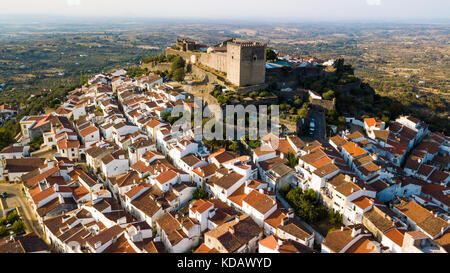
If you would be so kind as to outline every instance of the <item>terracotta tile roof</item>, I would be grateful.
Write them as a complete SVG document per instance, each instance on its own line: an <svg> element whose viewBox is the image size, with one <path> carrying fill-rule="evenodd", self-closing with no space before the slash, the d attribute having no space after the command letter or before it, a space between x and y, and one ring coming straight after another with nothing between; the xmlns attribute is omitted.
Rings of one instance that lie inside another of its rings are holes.
<svg viewBox="0 0 450 273"><path fill-rule="evenodd" d="M277 150L284 154L288 154L288 152L292 152L293 154L297 154L296 153L294 149L291 145L287 139L281 139L280 138L279 143Z"/></svg>
<svg viewBox="0 0 450 273"><path fill-rule="evenodd" d="M190 154L186 156L182 158L181 157L181 162L182 161L190 167L191 167L200 162L201 160L196 156L192 154Z"/></svg>
<svg viewBox="0 0 450 273"><path fill-rule="evenodd" d="M371 174L381 169L381 167L376 164L372 162L369 163L358 168L358 169L362 174L366 176Z"/></svg>
<svg viewBox="0 0 450 273"><path fill-rule="evenodd" d="M207 177L213 175L218 169L216 165L212 163L201 167L199 167L193 170L193 172L197 174L201 177Z"/></svg>
<svg viewBox="0 0 450 273"><path fill-rule="evenodd" d="M319 168L324 166L333 162L333 160L327 156L323 156L325 157L322 157L311 163L312 166L316 168Z"/></svg>
<svg viewBox="0 0 450 273"><path fill-rule="evenodd" d="M283 231L299 239L304 241L309 238L312 234L309 230L308 230L298 221L294 219L290 219L288 222L283 225L278 226L278 229Z"/></svg>
<svg viewBox="0 0 450 273"><path fill-rule="evenodd" d="M209 160L213 158L214 158L221 164L230 160L234 158L234 156L230 153L226 151L224 150L226 149L220 149L219 151L214 153L209 156L208 157Z"/></svg>
<svg viewBox="0 0 450 273"><path fill-rule="evenodd" d="M372 205L371 199L365 196L362 196L352 201L352 203L353 203L357 206L363 210L364 210L368 207Z"/></svg>
<svg viewBox="0 0 450 273"><path fill-rule="evenodd" d="M234 203L241 207L242 207L243 204L242 203L243 199L248 195L246 194L245 193L245 184L242 185L228 197L229 200Z"/></svg>
<svg viewBox="0 0 450 273"><path fill-rule="evenodd" d="M288 139L299 149L303 148L305 146L305 142L298 137L296 136L287 136Z"/></svg>
<svg viewBox="0 0 450 273"><path fill-rule="evenodd" d="M50 187L38 193L33 196L32 197L33 201L36 205L41 201L47 198L56 193L55 189L52 187Z"/></svg>
<svg viewBox="0 0 450 273"><path fill-rule="evenodd" d="M352 140L362 138L364 138L364 136L361 132L357 131L355 131L349 135L345 136L349 139Z"/></svg>
<svg viewBox="0 0 450 273"><path fill-rule="evenodd" d="M382 232L384 232L396 226L395 225L395 224L391 219L388 213L392 214L392 212L386 208L381 206L374 206L372 209L367 212L364 213L363 216L365 218L376 227L376 228Z"/></svg>
<svg viewBox="0 0 450 273"><path fill-rule="evenodd" d="M418 171L418 174L422 175L426 177L428 177L435 168L435 167L430 165L424 164L422 164Z"/></svg>
<svg viewBox="0 0 450 273"><path fill-rule="evenodd" d="M154 200L153 196L158 197L163 195L163 193L155 186L153 187L152 187L147 191L135 198L131 203L132 205L147 215L147 216L152 217L159 211L160 211L162 207L159 203Z"/></svg>
<svg viewBox="0 0 450 273"><path fill-rule="evenodd" d="M197 249L197 250L193 252L196 253L220 253L214 248L212 248L212 249L208 247L205 243L202 243Z"/></svg>
<svg viewBox="0 0 450 273"><path fill-rule="evenodd" d="M326 153L324 151L320 150L316 150L308 154L307 154L303 156L299 157L299 161L300 160L311 165L318 160L326 156Z"/></svg>
<svg viewBox="0 0 450 273"><path fill-rule="evenodd" d="M401 203L393 205L401 212L415 223L419 227L433 237L442 232L442 229L446 229L450 224L446 221L440 217L435 215L431 212L415 202L416 201L411 201L407 202L403 201Z"/></svg>
<svg viewBox="0 0 450 273"><path fill-rule="evenodd" d="M220 178L216 181L215 180L214 184L224 189L228 189L231 187L241 179L243 178L243 175L239 174L235 172L232 172Z"/></svg>
<svg viewBox="0 0 450 273"><path fill-rule="evenodd" d="M90 194L90 191L88 190L83 186L80 186L74 189L73 190L72 194L75 200L79 200L80 199L88 194Z"/></svg>
<svg viewBox="0 0 450 273"><path fill-rule="evenodd" d="M8 146L4 148L0 151L0 153L23 153L24 147L25 146L17 146L11 145L9 146Z"/></svg>
<svg viewBox="0 0 450 273"><path fill-rule="evenodd" d="M122 234L115 242L106 248L103 252L104 253L137 253L135 249L131 246L128 240L126 239L124 234Z"/></svg>
<svg viewBox="0 0 450 273"><path fill-rule="evenodd" d="M35 170L45 162L45 158L21 158L19 159L5 159L5 170L8 170L9 173L26 173Z"/></svg>
<svg viewBox="0 0 450 273"><path fill-rule="evenodd" d="M269 249L274 250L278 247L278 242L274 235L270 235L264 239L259 241L259 245L261 245Z"/></svg>
<svg viewBox="0 0 450 273"><path fill-rule="evenodd" d="M283 223L283 219L287 217L286 211L279 208L277 208L268 218L263 221L274 228L277 228Z"/></svg>
<svg viewBox="0 0 450 273"><path fill-rule="evenodd" d="M37 183L58 172L59 170L59 168L58 167L54 167L42 173L37 173L32 177L25 181L25 183L27 187L31 187L35 185Z"/></svg>
<svg viewBox="0 0 450 273"><path fill-rule="evenodd" d="M328 232L323 243L325 246L335 253L339 252L351 242L351 241L355 238L351 236L352 232L352 228L348 227L344 227L343 230L337 230Z"/></svg>
<svg viewBox="0 0 450 273"><path fill-rule="evenodd" d="M203 200L201 199L196 201L195 201L190 208L191 211L200 213L201 214L210 208L214 206L214 204L207 200Z"/></svg>
<svg viewBox="0 0 450 273"><path fill-rule="evenodd" d="M340 147L345 144L349 142L348 141L338 135L331 137L330 140L332 142L338 147Z"/></svg>
<svg viewBox="0 0 450 273"><path fill-rule="evenodd" d="M285 158L275 157L270 159L262 161L261 161L258 163L262 170L265 171L272 170L279 165L287 163L289 161Z"/></svg>
<svg viewBox="0 0 450 273"><path fill-rule="evenodd" d="M66 138L63 139L57 142L57 145L59 149L65 149L76 148L80 147L80 144L78 140L69 140Z"/></svg>
<svg viewBox="0 0 450 273"><path fill-rule="evenodd" d="M98 131L98 128L93 125L90 126L86 128L81 131L80 130L80 135L83 137L85 137L94 132Z"/></svg>
<svg viewBox="0 0 450 273"><path fill-rule="evenodd" d="M328 164L323 166L317 169L313 172L314 174L320 177L323 177L334 172L339 170L339 169L335 164L331 163Z"/></svg>
<svg viewBox="0 0 450 273"><path fill-rule="evenodd" d="M262 233L262 229L255 223L251 217L246 215L244 216L239 216L238 221L234 220L225 223L221 225L216 228L205 233L205 236L210 236L217 239L224 248L227 253L233 253L245 244L246 244L251 240L258 236ZM232 232L229 231L232 229Z"/></svg>
<svg viewBox="0 0 450 273"><path fill-rule="evenodd" d="M116 185L119 187L129 186L132 185L139 184L141 180L138 173L134 171L131 171L125 174L116 175L118 176L109 177L111 184Z"/></svg>
<svg viewBox="0 0 450 273"><path fill-rule="evenodd" d="M403 229L394 228L384 232L384 235L390 239L392 241L399 246L402 246L403 244L404 237L404 233L407 231Z"/></svg>
<svg viewBox="0 0 450 273"><path fill-rule="evenodd" d="M275 152L270 146L266 145L262 146L261 146L252 150L258 157L263 155L268 154Z"/></svg>
<svg viewBox="0 0 450 273"><path fill-rule="evenodd" d="M137 172L141 173L145 173L149 171L150 171L151 167L146 165L146 163L144 161L140 160L131 166L130 165L130 169L136 170Z"/></svg>
<svg viewBox="0 0 450 273"><path fill-rule="evenodd" d="M353 158L354 158L367 154L367 152L356 144L357 143L351 142L348 143L343 145L342 148L343 149Z"/></svg>
<svg viewBox="0 0 450 273"><path fill-rule="evenodd" d="M347 253L380 253L379 249L377 249L376 243L368 238L369 237L363 237L357 241L350 247L344 252Z"/></svg>
<svg viewBox="0 0 450 273"><path fill-rule="evenodd" d="M100 241L101 245L103 245L114 238L115 236L116 238L125 230L118 225L116 225L109 228L101 231L98 234L91 237L87 239L87 243L93 248L96 249L95 244Z"/></svg>
<svg viewBox="0 0 450 273"><path fill-rule="evenodd" d="M448 229L443 235L434 240L434 241L438 243L449 253L450 253L450 229Z"/></svg>
<svg viewBox="0 0 450 273"><path fill-rule="evenodd" d="M178 173L173 170L169 170L162 173L155 178L158 182L159 183L162 185L177 177L178 175Z"/></svg>
<svg viewBox="0 0 450 273"><path fill-rule="evenodd" d="M264 215L275 206L276 206L276 202L266 194L263 194L256 190L253 190L242 200L262 214Z"/></svg>
<svg viewBox="0 0 450 273"><path fill-rule="evenodd" d="M166 214L157 219L156 221L166 235L171 245L174 246L178 244L183 239L188 237L181 228L182 226L179 220L171 213L166 213Z"/></svg>
<svg viewBox="0 0 450 273"><path fill-rule="evenodd" d="M140 185L134 187L125 194L127 197L132 198L137 194L143 190L145 189L148 190L149 188L144 185L140 184Z"/></svg>

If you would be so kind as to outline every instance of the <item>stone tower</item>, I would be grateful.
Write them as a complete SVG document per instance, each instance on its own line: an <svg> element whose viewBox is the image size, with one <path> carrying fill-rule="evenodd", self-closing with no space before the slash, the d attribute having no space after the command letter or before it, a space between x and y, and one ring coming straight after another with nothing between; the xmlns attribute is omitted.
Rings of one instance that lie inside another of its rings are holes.
<svg viewBox="0 0 450 273"><path fill-rule="evenodd" d="M227 42L227 79L236 86L244 86L264 84L265 80L266 49L266 44L255 42L250 42L234 40Z"/></svg>

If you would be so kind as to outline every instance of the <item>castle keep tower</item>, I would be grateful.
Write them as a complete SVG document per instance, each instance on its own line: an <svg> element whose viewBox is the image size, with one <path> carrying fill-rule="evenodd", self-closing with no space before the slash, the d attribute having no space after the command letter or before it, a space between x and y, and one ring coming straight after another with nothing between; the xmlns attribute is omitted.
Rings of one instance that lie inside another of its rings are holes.
<svg viewBox="0 0 450 273"><path fill-rule="evenodd" d="M227 42L227 79L236 86L244 86L264 84L265 80L266 49L266 44L258 42L250 42L234 40Z"/></svg>

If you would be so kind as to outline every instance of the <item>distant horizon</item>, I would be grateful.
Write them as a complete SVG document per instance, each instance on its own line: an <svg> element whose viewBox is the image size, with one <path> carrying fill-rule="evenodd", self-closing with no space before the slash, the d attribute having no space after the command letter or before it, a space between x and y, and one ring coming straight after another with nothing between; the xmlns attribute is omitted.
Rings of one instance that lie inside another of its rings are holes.
<svg viewBox="0 0 450 273"><path fill-rule="evenodd" d="M333 23L344 24L406 24L412 25L417 24L450 24L450 18L428 18L424 17L412 18L333 18L326 19L308 18L276 18L276 17L261 19L261 18L223 17L212 18L202 17L180 17L174 18L169 16L165 17L151 17L139 16L123 18L122 16L106 15L97 16L91 15L65 15L43 14L1 14L0 24L8 24L13 25L15 24L36 23L40 22L31 22L29 21L57 22L61 24L80 23L88 24L92 21L104 21L113 19L118 21L108 23L115 23L120 24L126 22L140 21L141 22L163 22L180 23L185 22L193 24L198 23L216 23L230 25L243 23L248 24L256 23L277 24L329 24ZM89 20L82 22L78 22L81 20Z"/></svg>
<svg viewBox="0 0 450 273"><path fill-rule="evenodd" d="M115 0L17 0L2 5L0 15L14 19L30 17L44 17L49 20L71 20L79 18L106 19L104 18L132 20L166 20L187 21L242 22L294 23L315 22L342 22L417 23L450 23L450 1L446 0L320 0L313 1L307 0L279 0L275 2L268 0L231 0L211 3L205 0L186 1L182 0L171 0L170 5L162 1L130 0L126 2Z"/></svg>

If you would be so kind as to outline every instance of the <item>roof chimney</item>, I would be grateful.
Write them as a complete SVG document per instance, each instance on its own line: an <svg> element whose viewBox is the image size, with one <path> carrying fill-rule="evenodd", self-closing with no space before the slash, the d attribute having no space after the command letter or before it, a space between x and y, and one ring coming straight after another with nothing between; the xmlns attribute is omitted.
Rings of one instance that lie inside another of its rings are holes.
<svg viewBox="0 0 450 273"><path fill-rule="evenodd" d="M101 241L99 241L95 243L94 248L97 249L102 245Z"/></svg>
<svg viewBox="0 0 450 273"><path fill-rule="evenodd" d="M231 234L234 234L234 228L233 227L229 227L228 230Z"/></svg>

